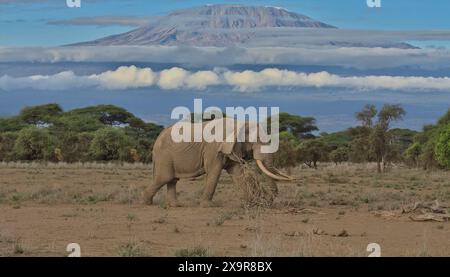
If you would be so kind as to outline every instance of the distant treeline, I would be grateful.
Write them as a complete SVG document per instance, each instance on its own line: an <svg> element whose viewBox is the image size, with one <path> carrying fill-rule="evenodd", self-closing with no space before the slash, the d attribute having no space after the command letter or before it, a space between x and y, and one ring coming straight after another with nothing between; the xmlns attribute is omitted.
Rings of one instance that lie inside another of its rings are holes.
<svg viewBox="0 0 450 277"><path fill-rule="evenodd" d="M311 134L318 129L313 118L306 118L283 113L280 117L281 132L280 137L280 149L276 156L277 166L288 168L303 163L311 167L316 167L317 163L323 161L338 163L347 162L359 163L376 162L378 166L378 171L382 172L388 166L394 163L403 163L413 167L422 167L426 169L437 168L450 169L450 110L434 125L424 126L423 131L419 132L407 129L390 129L391 123L402 119L406 113L400 105L392 105L386 104L379 111L372 105L367 105L359 112L354 115L361 125L334 133L322 133L316 137Z"/></svg>
<svg viewBox="0 0 450 277"><path fill-rule="evenodd" d="M151 162L151 150L155 139L164 128L152 123L148 123L122 108L111 105L101 105L65 111L56 103L24 108L17 116L0 118L0 161L28 161L79 162L98 161ZM361 124L343 131L332 133L322 133L318 136L314 135L318 130L315 119L311 117L303 117L286 113L280 113L280 148L275 157L276 166L290 168L302 163L315 168L318 162L353 162L357 163L370 162L377 162L379 172L392 163L405 163L411 166L430 168L450 168L450 110L434 125L425 126L422 132L405 129L391 129L391 122L403 119L405 112L400 105L385 105L378 111L373 105L367 105L354 116Z"/></svg>
<svg viewBox="0 0 450 277"><path fill-rule="evenodd" d="M19 115L0 119L0 161L57 161L72 162L103 161L151 162L151 151L153 142L164 127L154 124L145 122L124 109L111 105L102 105L72 110L65 112L58 104L49 104L40 106L27 107L22 110Z"/></svg>

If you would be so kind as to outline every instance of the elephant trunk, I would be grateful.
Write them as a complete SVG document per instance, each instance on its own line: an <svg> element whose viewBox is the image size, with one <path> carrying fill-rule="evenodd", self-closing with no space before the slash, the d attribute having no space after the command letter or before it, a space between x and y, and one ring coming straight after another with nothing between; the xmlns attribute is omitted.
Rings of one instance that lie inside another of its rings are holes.
<svg viewBox="0 0 450 277"><path fill-rule="evenodd" d="M282 181L292 181L293 179L292 177L285 174L279 171L278 169L271 167L271 171L270 169L269 171L261 160L256 159L256 163L260 170L269 177L275 180Z"/></svg>

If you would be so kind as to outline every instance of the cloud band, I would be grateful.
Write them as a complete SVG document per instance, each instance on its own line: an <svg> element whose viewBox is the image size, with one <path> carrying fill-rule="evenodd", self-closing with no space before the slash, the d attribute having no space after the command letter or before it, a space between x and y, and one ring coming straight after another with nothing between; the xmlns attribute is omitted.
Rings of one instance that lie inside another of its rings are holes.
<svg viewBox="0 0 450 277"><path fill-rule="evenodd" d="M158 87L163 90L176 90L185 89L204 90L213 86L230 86L234 90L244 92L261 90L268 87L304 87L327 88L346 88L356 90L420 90L441 91L450 90L450 77L372 76L340 76L326 72L308 73L270 68L259 71L246 70L242 71L221 70L189 71L179 67L175 67L156 72L149 68L139 68L135 66L121 66L115 70L89 75L79 76L70 71L66 71L51 75L35 75L23 77L13 77L6 75L0 76L0 90L11 91L29 88L39 90L67 90L79 88L91 88L109 90L121 90L152 87Z"/></svg>

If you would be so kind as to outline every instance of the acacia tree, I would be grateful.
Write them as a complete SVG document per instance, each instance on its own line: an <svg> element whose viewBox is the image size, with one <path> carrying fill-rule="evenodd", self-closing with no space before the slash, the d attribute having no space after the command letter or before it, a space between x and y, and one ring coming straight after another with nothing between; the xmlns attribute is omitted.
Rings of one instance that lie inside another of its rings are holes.
<svg viewBox="0 0 450 277"><path fill-rule="evenodd" d="M391 123L402 119L405 114L404 110L400 105L394 104L385 104L378 113L376 109L373 105L366 105L361 112L356 113L356 117L365 127L370 128L370 140L371 149L375 157L377 164L377 172L382 173L382 164L384 169L389 155L393 151L395 146L392 144L391 137L389 130ZM377 114L377 122L374 124L374 119Z"/></svg>
<svg viewBox="0 0 450 277"><path fill-rule="evenodd" d="M377 112L375 105L367 104L361 111L356 113L356 116L357 120L361 122L363 126L367 127L372 128L373 124L373 118L376 116Z"/></svg>
<svg viewBox="0 0 450 277"><path fill-rule="evenodd" d="M307 139L302 142L298 148L298 155L303 162L308 166L317 169L317 161L323 161L327 160L329 151L327 145L319 139Z"/></svg>
<svg viewBox="0 0 450 277"><path fill-rule="evenodd" d="M288 113L279 113L279 128L280 132L286 132L290 133L299 139L310 138L314 138L313 132L318 130L315 119L312 117L304 117L296 115L292 115Z"/></svg>
<svg viewBox="0 0 450 277"><path fill-rule="evenodd" d="M57 104L52 103L50 104L42 105L38 106L26 107L22 109L19 116L25 123L38 126L41 125L51 124L56 117L60 116L63 112L62 108Z"/></svg>

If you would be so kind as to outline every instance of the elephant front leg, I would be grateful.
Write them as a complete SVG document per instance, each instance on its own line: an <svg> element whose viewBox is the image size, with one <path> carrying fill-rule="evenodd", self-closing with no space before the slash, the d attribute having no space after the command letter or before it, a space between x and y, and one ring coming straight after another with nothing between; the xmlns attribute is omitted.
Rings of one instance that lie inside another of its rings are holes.
<svg viewBox="0 0 450 277"><path fill-rule="evenodd" d="M239 187L243 177L243 169L241 165L237 163L235 163L226 168L227 173L231 176L233 183Z"/></svg>
<svg viewBox="0 0 450 277"><path fill-rule="evenodd" d="M212 205L212 199L217 186L218 180L219 180L222 169L222 165L220 164L209 169L206 175L205 182L205 186L201 202L200 206L204 207L211 207Z"/></svg>
<svg viewBox="0 0 450 277"><path fill-rule="evenodd" d="M275 181L271 179L269 179L268 182L269 182L268 187L271 198L271 202L273 202L278 195L278 187Z"/></svg>

